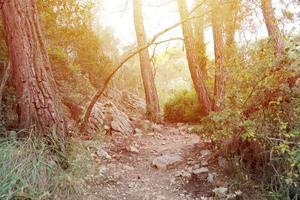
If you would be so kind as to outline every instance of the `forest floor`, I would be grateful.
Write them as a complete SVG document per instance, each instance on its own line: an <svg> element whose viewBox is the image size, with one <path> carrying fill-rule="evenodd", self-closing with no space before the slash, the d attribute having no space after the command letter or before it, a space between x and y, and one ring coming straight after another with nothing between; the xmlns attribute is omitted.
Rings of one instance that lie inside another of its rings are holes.
<svg viewBox="0 0 300 200"><path fill-rule="evenodd" d="M234 199L258 199L253 191L255 191L252 184L241 184L226 176L222 167L222 160L211 162L209 160L213 154L213 150L209 150L209 142L201 140L199 136L194 134L189 134L187 125L179 124L181 125L167 125L161 126L160 130L155 132L147 131L143 131L135 135L126 137L121 135L106 136L104 140L104 146L95 148L95 164L88 166L89 174L84 178L86 184L83 199L98 199L109 200L113 199L144 200L182 200ZM240 188L246 188L245 192Z"/></svg>

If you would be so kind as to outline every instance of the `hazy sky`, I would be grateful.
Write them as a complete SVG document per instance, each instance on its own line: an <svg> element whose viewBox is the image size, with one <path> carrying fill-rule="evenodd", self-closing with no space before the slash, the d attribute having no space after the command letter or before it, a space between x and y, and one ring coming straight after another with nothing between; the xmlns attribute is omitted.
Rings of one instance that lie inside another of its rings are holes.
<svg viewBox="0 0 300 200"><path fill-rule="evenodd" d="M98 9L96 19L101 21L102 25L111 27L114 31L115 35L120 41L122 46L133 44L135 44L135 34L133 21L132 0L101 0L101 8ZM147 33L147 37L150 38L156 33L177 22L180 21L176 5L176 0L143 0L143 11L145 27ZM237 35L237 39L242 41L265 37L268 35L265 27L262 23L262 16L259 11L256 16L252 17L258 27L253 32L255 33L243 32L239 32ZM182 36L181 27L179 27L164 35L159 39L173 38ZM208 54L211 55L213 43L212 38L211 29L206 29L206 41L208 44ZM296 28L300 28L300 23L297 21L290 24L283 24L287 30L291 30L292 26ZM273 4L275 4L277 14L280 15L281 9L276 1L281 1L279 0L273 0ZM289 5L289 10L296 12L298 8ZM187 1L191 8L195 0L187 0ZM181 44L178 41L175 45ZM287 3L289 0L285 0ZM163 47L166 47L166 43Z"/></svg>

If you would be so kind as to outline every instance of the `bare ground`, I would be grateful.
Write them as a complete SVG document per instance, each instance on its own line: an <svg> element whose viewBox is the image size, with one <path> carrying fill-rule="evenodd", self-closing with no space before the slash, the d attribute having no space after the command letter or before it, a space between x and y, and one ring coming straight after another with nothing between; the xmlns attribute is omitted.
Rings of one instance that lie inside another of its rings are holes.
<svg viewBox="0 0 300 200"><path fill-rule="evenodd" d="M207 162L213 153L209 148L208 143L201 140L199 136L187 133L187 126L165 125L160 130L155 132L143 131L142 133L127 137L119 135L107 136L105 139L106 146L104 148L111 158L103 159L96 158L93 166L89 166L89 174L84 178L87 185L82 199L119 200L119 199L138 200L164 200L229 199L261 199L251 193L254 189L244 185L247 191L239 191L240 188L235 187L235 182L225 175L216 162ZM158 169L152 166L153 159L164 154L173 154L180 155L183 159L183 161L170 169ZM223 195L217 195L212 191L220 186L229 190ZM202 167L208 167L209 173L194 174L193 171ZM213 178L213 180L208 180L208 174ZM243 195L233 195L240 192ZM130 149L132 146L137 148Z"/></svg>

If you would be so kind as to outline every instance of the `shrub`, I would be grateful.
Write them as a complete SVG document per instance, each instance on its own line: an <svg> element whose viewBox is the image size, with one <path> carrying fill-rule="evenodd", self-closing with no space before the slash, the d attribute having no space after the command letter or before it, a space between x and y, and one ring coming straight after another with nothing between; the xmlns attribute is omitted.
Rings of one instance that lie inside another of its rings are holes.
<svg viewBox="0 0 300 200"><path fill-rule="evenodd" d="M258 55L262 53L256 49L250 50L252 53L248 63L234 66L231 73L233 78L228 80L226 104L223 112L213 113L202 119L200 123L201 127L196 127L193 131L211 138L216 145L220 150L218 155L224 156L230 160L236 160L237 156L240 162L252 176L252 178L261 183L264 189L268 191L271 197L267 198L284 199L300 199L300 127L300 107L299 60L291 59L291 56L296 57L291 51L295 52L292 48L287 51L287 55L282 61L275 64L280 67L274 71L273 55L266 51L262 57ZM263 43L261 48L265 49Z"/></svg>
<svg viewBox="0 0 300 200"><path fill-rule="evenodd" d="M195 122L199 121L201 114L197 97L196 92L192 89L190 90L181 90L176 92L169 100L165 105L164 110L164 119L169 122Z"/></svg>

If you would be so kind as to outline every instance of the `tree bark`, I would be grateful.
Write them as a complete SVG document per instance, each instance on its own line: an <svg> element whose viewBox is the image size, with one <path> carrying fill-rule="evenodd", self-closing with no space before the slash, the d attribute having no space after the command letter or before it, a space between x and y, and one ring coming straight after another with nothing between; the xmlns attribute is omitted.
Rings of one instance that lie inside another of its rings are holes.
<svg viewBox="0 0 300 200"><path fill-rule="evenodd" d="M275 16L274 11L272 4L272 0L261 0L261 7L262 9L265 22L268 32L270 38L273 43L274 47L274 53L276 57L280 57L281 56L285 49L285 43L283 37L279 28L277 20Z"/></svg>
<svg viewBox="0 0 300 200"><path fill-rule="evenodd" d="M11 64L9 61L3 72L3 74L0 84L0 112L1 110L2 100L5 87L7 83L7 81L8 81L11 74Z"/></svg>
<svg viewBox="0 0 300 200"><path fill-rule="evenodd" d="M204 77L205 77L201 70L200 69L198 61L199 61L199 56L197 53L194 40L193 37L192 26L190 21L184 21L182 25L182 29L186 51L188 64L191 75L191 77L193 81L194 87L196 91L201 108L203 115L207 115L210 113L211 109L211 102L207 88L205 84ZM178 8L181 20L188 18L188 13L187 6L185 0L177 0Z"/></svg>
<svg viewBox="0 0 300 200"><path fill-rule="evenodd" d="M222 110L225 93L225 72L223 60L223 46L222 27L222 23L220 13L220 7L218 6L220 2L217 0L212 0L211 2L212 14L211 19L212 17L212 23L213 35L214 43L215 65L216 70L215 73L215 77L214 98L214 111L218 111Z"/></svg>
<svg viewBox="0 0 300 200"><path fill-rule="evenodd" d="M158 98L157 91L155 83L153 71L148 50L148 48L145 49L139 52L140 64L145 94L147 107L147 118L152 121L155 122L159 122L160 120L160 111ZM137 40L137 43L139 48L147 45L146 33L145 32L143 19L142 12L141 0L134 0L134 21Z"/></svg>
<svg viewBox="0 0 300 200"><path fill-rule="evenodd" d="M194 21L194 36L196 49L198 54L199 60L198 62L203 75L204 75L204 78L207 79L207 64L206 49L204 33L204 22L203 17L197 17ZM203 14L202 11L203 10L202 6L198 6L203 2L201 0L197 0L199 1L196 1L196 6L199 7L195 10L196 16L200 16Z"/></svg>
<svg viewBox="0 0 300 200"><path fill-rule="evenodd" d="M40 22L36 0L10 0L4 2L2 10L3 21L5 32L6 41L8 48L9 56L12 66L16 89L17 107L20 128L30 128L34 127L40 134L45 135L54 129L60 136L64 136L66 132L66 124L62 110L62 106L56 90L56 85L53 77L49 60L44 41L45 41L44 37L41 31Z"/></svg>

